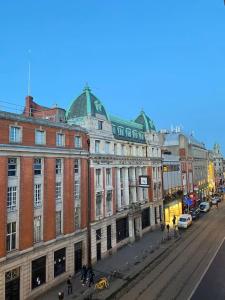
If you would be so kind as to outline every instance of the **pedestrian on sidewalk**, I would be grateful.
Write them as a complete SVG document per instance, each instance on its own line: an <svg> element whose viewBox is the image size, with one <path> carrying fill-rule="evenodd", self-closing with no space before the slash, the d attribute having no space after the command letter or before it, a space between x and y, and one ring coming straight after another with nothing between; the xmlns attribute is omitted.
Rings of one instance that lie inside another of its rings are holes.
<svg viewBox="0 0 225 300"><path fill-rule="evenodd" d="M176 216L174 215L172 220L173 226L173 228L175 228L176 222Z"/></svg>
<svg viewBox="0 0 225 300"><path fill-rule="evenodd" d="M167 231L168 235L169 234L170 226L169 224L166 225Z"/></svg>
<svg viewBox="0 0 225 300"><path fill-rule="evenodd" d="M162 232L164 232L165 228L165 226L164 222L161 222L160 227Z"/></svg>
<svg viewBox="0 0 225 300"><path fill-rule="evenodd" d="M73 290L72 282L72 278L70 274L67 280L67 289L68 295L72 294Z"/></svg>
<svg viewBox="0 0 225 300"><path fill-rule="evenodd" d="M64 298L64 293L65 292L62 291L58 292L58 298L59 300L63 300Z"/></svg>
<svg viewBox="0 0 225 300"><path fill-rule="evenodd" d="M87 269L86 265L83 265L81 271L81 281L83 282L82 285L85 285L87 277Z"/></svg>
<svg viewBox="0 0 225 300"><path fill-rule="evenodd" d="M88 278L88 286L91 287L91 284L94 284L94 279L95 275L91 266L88 270L88 276L87 274Z"/></svg>

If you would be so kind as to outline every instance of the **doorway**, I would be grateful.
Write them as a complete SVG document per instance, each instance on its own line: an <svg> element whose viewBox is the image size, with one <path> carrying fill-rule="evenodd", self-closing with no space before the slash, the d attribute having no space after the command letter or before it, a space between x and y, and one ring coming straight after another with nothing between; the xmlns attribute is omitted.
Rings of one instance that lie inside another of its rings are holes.
<svg viewBox="0 0 225 300"><path fill-rule="evenodd" d="M5 299L8 300L20 300L20 279L19 268L12 270L5 273Z"/></svg>
<svg viewBox="0 0 225 300"><path fill-rule="evenodd" d="M74 271L75 273L79 272L82 268L82 242L79 242L74 245Z"/></svg>

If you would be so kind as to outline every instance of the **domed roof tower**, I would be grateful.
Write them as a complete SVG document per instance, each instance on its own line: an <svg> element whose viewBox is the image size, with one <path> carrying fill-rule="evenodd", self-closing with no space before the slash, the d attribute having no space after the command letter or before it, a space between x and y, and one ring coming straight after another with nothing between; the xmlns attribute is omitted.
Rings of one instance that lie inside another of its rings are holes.
<svg viewBox="0 0 225 300"><path fill-rule="evenodd" d="M156 131L155 125L154 124L152 120L147 116L143 110L142 110L140 114L136 119L135 122L140 124L143 125L144 129L145 132Z"/></svg>
<svg viewBox="0 0 225 300"><path fill-rule="evenodd" d="M96 117L100 116L107 120L109 120L108 116L104 107L101 102L96 96L91 93L91 90L87 84L84 89L82 94L77 97L71 104L69 108L67 109L66 114L66 119L69 120L75 119L77 118L89 116Z"/></svg>

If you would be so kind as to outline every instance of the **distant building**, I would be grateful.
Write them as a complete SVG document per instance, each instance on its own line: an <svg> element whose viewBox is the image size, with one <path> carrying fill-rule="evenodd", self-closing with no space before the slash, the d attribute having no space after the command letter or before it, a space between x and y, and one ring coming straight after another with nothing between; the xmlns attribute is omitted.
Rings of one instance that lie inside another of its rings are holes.
<svg viewBox="0 0 225 300"><path fill-rule="evenodd" d="M223 184L224 179L223 172L223 156L221 152L220 145L218 144L214 144L213 151L212 149L213 155L214 165L216 181L216 187L219 187L219 185Z"/></svg>
<svg viewBox="0 0 225 300"><path fill-rule="evenodd" d="M188 135L184 133L179 130L174 131L165 133L162 133L163 139L163 148L169 151L174 155L179 156L181 165L182 181L182 189L185 194L191 193L195 191L202 197L207 193L208 184L208 152L206 149L204 144L197 141L192 135Z"/></svg>

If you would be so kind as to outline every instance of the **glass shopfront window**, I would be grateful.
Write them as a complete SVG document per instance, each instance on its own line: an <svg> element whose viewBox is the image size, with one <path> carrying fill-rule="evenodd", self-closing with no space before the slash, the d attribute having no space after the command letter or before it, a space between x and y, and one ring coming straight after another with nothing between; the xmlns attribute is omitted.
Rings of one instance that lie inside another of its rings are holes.
<svg viewBox="0 0 225 300"><path fill-rule="evenodd" d="M36 288L45 283L46 281L46 256L44 256L32 261L32 289Z"/></svg>
<svg viewBox="0 0 225 300"><path fill-rule="evenodd" d="M56 277L65 272L66 268L66 248L63 248L54 252L54 277Z"/></svg>

